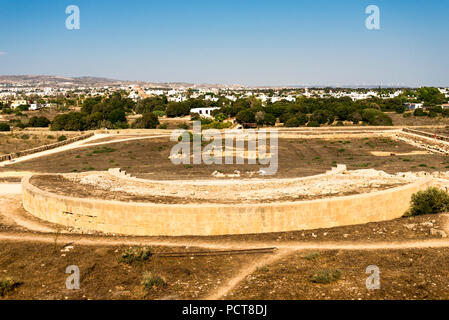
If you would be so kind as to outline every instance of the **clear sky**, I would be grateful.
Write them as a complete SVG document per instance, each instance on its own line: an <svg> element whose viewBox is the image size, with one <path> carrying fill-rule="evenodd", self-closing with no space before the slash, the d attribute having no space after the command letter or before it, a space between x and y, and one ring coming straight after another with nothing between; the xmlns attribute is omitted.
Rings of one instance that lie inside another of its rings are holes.
<svg viewBox="0 0 449 320"><path fill-rule="evenodd" d="M140 0L0 0L0 74L45 74L71 76L101 76L125 80L139 80L159 82L182 82L260 85L314 85L396 84L413 86L424 85L449 86L449 1L435 0L231 0L168 0L164 1ZM380 9L381 29L376 31L365 28L365 7L376 4ZM81 30L66 30L66 6L73 4L80 8Z"/></svg>

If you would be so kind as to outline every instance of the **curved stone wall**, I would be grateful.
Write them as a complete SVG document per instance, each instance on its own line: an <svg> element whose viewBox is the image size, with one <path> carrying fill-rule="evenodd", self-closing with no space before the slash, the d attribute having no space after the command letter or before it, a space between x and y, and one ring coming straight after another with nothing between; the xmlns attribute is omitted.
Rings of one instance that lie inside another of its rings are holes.
<svg viewBox="0 0 449 320"><path fill-rule="evenodd" d="M129 235L154 236L172 236L195 235L200 236L280 232L334 227L389 220L401 217L408 208L412 194L433 184L433 178L425 178L409 185L383 191L366 194L308 201L277 203L232 205L218 204L205 204L177 205L123 202L67 197L43 191L32 185L28 176L22 180L24 208L34 216L55 223L84 230Z"/></svg>

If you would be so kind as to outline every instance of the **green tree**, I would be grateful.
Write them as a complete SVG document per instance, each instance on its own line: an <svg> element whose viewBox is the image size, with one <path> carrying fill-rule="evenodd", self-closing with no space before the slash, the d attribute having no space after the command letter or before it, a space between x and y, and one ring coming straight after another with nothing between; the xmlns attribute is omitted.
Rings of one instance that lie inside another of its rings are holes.
<svg viewBox="0 0 449 320"><path fill-rule="evenodd" d="M135 122L134 127L137 128L152 129L156 128L159 124L159 121L157 116L152 112L147 112L142 115L142 118L139 119Z"/></svg>
<svg viewBox="0 0 449 320"><path fill-rule="evenodd" d="M276 120L277 120L275 116L273 114L269 113L265 113L264 116L264 124L270 126L274 126L276 124Z"/></svg>
<svg viewBox="0 0 449 320"><path fill-rule="evenodd" d="M33 116L29 121L28 125L31 127L48 127L50 124L50 120L45 117L41 116L42 117Z"/></svg>
<svg viewBox="0 0 449 320"><path fill-rule="evenodd" d="M447 100L445 97L445 95L440 92L437 88L431 87L424 87L418 89L417 92L418 99L429 105L433 105L440 104L447 102Z"/></svg>
<svg viewBox="0 0 449 320"><path fill-rule="evenodd" d="M255 113L249 110L242 110L236 115L236 119L238 123L254 123L255 121Z"/></svg>
<svg viewBox="0 0 449 320"><path fill-rule="evenodd" d="M284 125L287 127L299 127L301 126L300 122L297 117L293 116L295 117L292 117L286 121Z"/></svg>

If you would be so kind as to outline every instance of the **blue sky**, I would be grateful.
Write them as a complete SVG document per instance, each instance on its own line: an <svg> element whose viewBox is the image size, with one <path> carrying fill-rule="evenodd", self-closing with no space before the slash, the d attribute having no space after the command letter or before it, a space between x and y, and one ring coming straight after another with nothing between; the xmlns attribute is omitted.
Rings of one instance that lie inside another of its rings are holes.
<svg viewBox="0 0 449 320"><path fill-rule="evenodd" d="M119 79L164 82L184 81L188 82L257 85L312 85L398 84L411 86L426 85L449 86L449 1L426 0L279 0L275 1L257 0L174 0L168 1L136 0L119 1L109 0L0 0L0 74L49 74L69 76L101 76ZM376 4L381 9L381 29L376 32L365 29L365 7ZM73 4L81 9L81 30L69 30L65 29L66 7Z"/></svg>

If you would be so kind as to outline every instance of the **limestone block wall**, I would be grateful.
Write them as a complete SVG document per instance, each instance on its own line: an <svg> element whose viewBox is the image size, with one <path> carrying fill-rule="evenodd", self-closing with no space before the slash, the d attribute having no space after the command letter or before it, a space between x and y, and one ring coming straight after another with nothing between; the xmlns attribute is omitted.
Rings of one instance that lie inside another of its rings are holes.
<svg viewBox="0 0 449 320"><path fill-rule="evenodd" d="M177 205L123 202L68 197L42 191L30 183L30 177L26 177L22 180L24 208L34 216L58 224L87 230L128 235L169 236L195 235L200 236L280 232L342 226L389 220L401 217L408 208L412 194L433 184L433 178L424 178L412 184L388 190L366 194L308 201L277 203L232 205L212 204Z"/></svg>

